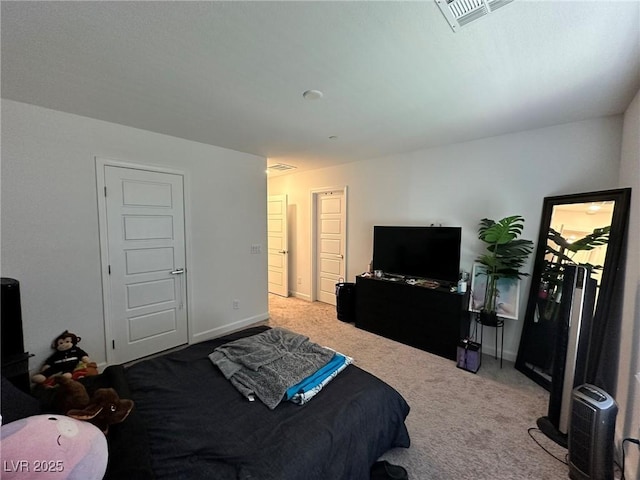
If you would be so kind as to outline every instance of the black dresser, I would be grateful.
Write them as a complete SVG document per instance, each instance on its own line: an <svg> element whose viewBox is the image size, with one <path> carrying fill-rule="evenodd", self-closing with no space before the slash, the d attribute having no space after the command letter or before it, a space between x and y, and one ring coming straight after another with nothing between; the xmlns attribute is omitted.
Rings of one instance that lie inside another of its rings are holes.
<svg viewBox="0 0 640 480"><path fill-rule="evenodd" d="M360 328L449 359L456 360L457 346L460 339L469 335L469 317L467 309L469 298L468 293L460 294L453 292L447 287L430 288L426 286L412 285L401 279L366 277L358 276L356 280L356 310L355 326Z"/></svg>

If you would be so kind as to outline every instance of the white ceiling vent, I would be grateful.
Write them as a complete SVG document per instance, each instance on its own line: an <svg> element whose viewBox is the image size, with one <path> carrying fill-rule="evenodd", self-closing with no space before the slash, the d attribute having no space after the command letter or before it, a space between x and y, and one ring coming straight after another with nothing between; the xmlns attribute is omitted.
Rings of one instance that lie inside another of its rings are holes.
<svg viewBox="0 0 640 480"><path fill-rule="evenodd" d="M269 171L270 170L277 171L284 171L293 169L297 168L295 166L279 163L268 166Z"/></svg>
<svg viewBox="0 0 640 480"><path fill-rule="evenodd" d="M513 1L514 0L435 0L441 11L454 32L459 28L492 12Z"/></svg>

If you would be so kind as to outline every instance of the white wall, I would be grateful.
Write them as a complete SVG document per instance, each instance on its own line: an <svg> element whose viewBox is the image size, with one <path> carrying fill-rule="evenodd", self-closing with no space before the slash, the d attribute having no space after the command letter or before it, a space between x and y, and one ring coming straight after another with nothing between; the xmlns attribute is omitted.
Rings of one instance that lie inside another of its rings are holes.
<svg viewBox="0 0 640 480"><path fill-rule="evenodd" d="M616 444L620 445L621 439L627 437L640 438L640 90L625 113L622 146L620 176L620 187L632 186L631 207L629 223L625 285L622 316L620 358L617 390L615 397L619 406ZM625 466L625 478L640 478L640 456L638 447L632 444L627 444L625 450L627 454ZM638 379L634 378L638 372Z"/></svg>
<svg viewBox="0 0 640 480"><path fill-rule="evenodd" d="M2 99L1 275L20 280L26 349L35 354L30 368L38 368L49 353L51 340L66 328L83 338L81 345L98 363L106 360L99 246L95 156L135 163L168 167L185 172L187 181L188 227L187 249L188 261L190 339L201 340L268 317L266 260L264 255L251 255L251 244L261 244L266 252L266 159L256 156ZM232 299L239 299L240 309L232 309Z"/></svg>
<svg viewBox="0 0 640 480"><path fill-rule="evenodd" d="M290 285L297 289L292 294L310 299L310 189L341 185L348 185L348 254L347 277L350 281L365 270L372 257L372 231L375 224L424 225L435 223L463 227L461 268L470 272L473 261L484 247L477 237L478 221L485 217L496 219L513 214L524 215L526 222L523 237L537 242L543 200L545 196L584 192L618 187L622 125L622 116L613 116L414 152L270 178L268 182L269 194L288 193L290 206ZM521 285L520 321L508 320L505 330L504 358L514 360L517 352L530 282L526 278ZM491 340L485 350L491 352L494 348Z"/></svg>

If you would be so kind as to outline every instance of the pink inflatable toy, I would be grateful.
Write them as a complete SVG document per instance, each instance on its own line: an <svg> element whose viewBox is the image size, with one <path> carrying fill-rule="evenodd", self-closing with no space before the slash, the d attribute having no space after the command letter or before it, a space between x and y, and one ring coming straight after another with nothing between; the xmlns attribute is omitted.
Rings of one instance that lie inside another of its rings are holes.
<svg viewBox="0 0 640 480"><path fill-rule="evenodd" d="M40 479L59 480L63 479L76 480L99 480L103 478L107 467L108 453L107 441L103 433L94 425L62 415L45 414L32 416L0 426L0 477L4 480L35 480Z"/></svg>

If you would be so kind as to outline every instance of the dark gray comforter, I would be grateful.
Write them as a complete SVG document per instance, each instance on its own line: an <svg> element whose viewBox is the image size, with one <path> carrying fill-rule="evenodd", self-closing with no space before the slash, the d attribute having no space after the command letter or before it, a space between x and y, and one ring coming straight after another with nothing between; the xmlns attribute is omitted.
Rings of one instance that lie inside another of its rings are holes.
<svg viewBox="0 0 640 480"><path fill-rule="evenodd" d="M275 328L225 344L217 348L208 357L216 365L227 379L247 398L257 397L271 409L275 408L282 400L288 388L299 383L325 365L331 360L336 353L310 341L308 337L280 328Z"/></svg>
<svg viewBox="0 0 640 480"><path fill-rule="evenodd" d="M178 352L138 363L124 370L127 385L135 402L134 412L144 426L154 474L160 480L303 480L369 480L369 468L388 448L409 446L409 436L404 422L410 408L400 394L384 382L353 365L349 366L329 384L308 404L300 406L285 401L272 411L261 402L249 402L240 394L211 362L208 356L216 347L226 342L264 331L267 327L255 327L223 338L196 344ZM120 473L116 478L126 478L126 466L116 466L117 459L112 459L112 470Z"/></svg>

